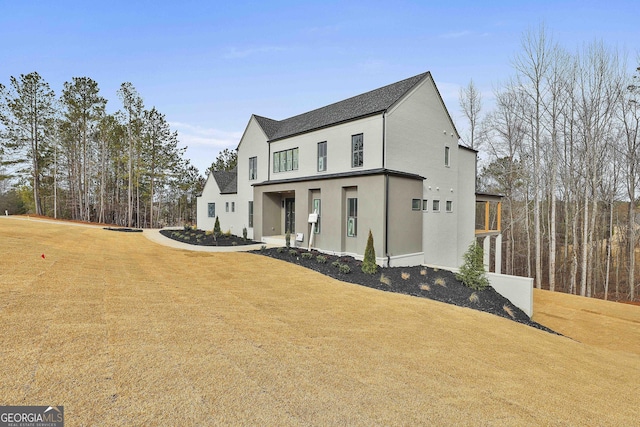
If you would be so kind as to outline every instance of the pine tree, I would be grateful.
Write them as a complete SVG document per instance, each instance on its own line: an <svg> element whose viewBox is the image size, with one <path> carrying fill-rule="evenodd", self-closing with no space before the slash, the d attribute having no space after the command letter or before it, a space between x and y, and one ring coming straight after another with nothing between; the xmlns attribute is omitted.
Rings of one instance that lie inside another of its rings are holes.
<svg viewBox="0 0 640 427"><path fill-rule="evenodd" d="M22 74L18 80L14 77L10 78L10 88L0 87L0 122L4 127L2 138L5 150L15 158L14 163L25 165L31 176L35 213L39 215L43 214L41 190L41 182L45 171L52 163L51 141L55 122L55 93L36 71L26 75Z"/></svg>
<svg viewBox="0 0 640 427"><path fill-rule="evenodd" d="M456 274L456 278L462 282L466 286L475 290L483 290L490 285L486 275L483 260L483 248L474 241L469 247L464 256L464 263L461 267L459 273Z"/></svg>
<svg viewBox="0 0 640 427"><path fill-rule="evenodd" d="M221 228L218 215L216 217L213 233L216 238L221 234Z"/></svg>
<svg viewBox="0 0 640 427"><path fill-rule="evenodd" d="M369 233L362 266L362 271L367 274L375 274L377 270L376 257L374 246L373 238L371 230L369 230Z"/></svg>

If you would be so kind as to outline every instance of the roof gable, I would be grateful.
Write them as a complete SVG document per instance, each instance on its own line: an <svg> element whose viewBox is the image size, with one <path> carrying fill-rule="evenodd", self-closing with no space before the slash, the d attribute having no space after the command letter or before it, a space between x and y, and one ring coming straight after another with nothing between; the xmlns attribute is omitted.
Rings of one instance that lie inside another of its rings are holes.
<svg viewBox="0 0 640 427"><path fill-rule="evenodd" d="M279 121L260 116L254 115L260 126L271 141L285 138L318 129L368 116L384 112L427 76L429 71L415 76L323 107Z"/></svg>
<svg viewBox="0 0 640 427"><path fill-rule="evenodd" d="M213 176L217 184L221 194L230 194L237 193L237 168L232 169L234 170L228 171L213 171Z"/></svg>

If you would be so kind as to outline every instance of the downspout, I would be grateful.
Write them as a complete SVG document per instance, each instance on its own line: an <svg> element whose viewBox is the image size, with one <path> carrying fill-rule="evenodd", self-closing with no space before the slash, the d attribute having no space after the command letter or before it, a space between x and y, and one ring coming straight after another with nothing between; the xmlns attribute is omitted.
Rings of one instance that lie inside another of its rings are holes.
<svg viewBox="0 0 640 427"><path fill-rule="evenodd" d="M389 175L385 171L385 209L384 213L385 219L385 225L384 240L383 245L384 253L387 257L387 267L390 267L390 255L388 251L389 219ZM386 111L384 111L382 117L382 166L384 170L386 167L386 137Z"/></svg>
<svg viewBox="0 0 640 427"><path fill-rule="evenodd" d="M268 177L267 181L270 181L270 171L272 166L271 161L270 144L270 140L267 140L268 146L268 152L267 165Z"/></svg>
<svg viewBox="0 0 640 427"><path fill-rule="evenodd" d="M390 255L388 251L388 237L389 231L388 233L389 223L389 174L385 172L385 224L384 247L384 251L387 257L387 267L390 267Z"/></svg>

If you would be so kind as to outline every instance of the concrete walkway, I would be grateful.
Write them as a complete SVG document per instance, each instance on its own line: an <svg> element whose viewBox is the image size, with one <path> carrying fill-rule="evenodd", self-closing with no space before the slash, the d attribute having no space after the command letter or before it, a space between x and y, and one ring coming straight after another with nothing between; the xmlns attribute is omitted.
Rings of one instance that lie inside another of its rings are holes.
<svg viewBox="0 0 640 427"><path fill-rule="evenodd" d="M279 245L266 244L262 243L250 245L232 246L202 246L183 243L166 237L160 234L160 229L143 229L143 235L152 242L165 246L185 250L205 252L236 252L258 250L264 245L268 247L275 247ZM97 228L105 228L108 226L96 224L75 222L51 219L50 220L36 217L31 217L24 215L0 215L0 219L16 220L23 221L33 221L44 222L53 224ZM116 228L119 226L112 226Z"/></svg>

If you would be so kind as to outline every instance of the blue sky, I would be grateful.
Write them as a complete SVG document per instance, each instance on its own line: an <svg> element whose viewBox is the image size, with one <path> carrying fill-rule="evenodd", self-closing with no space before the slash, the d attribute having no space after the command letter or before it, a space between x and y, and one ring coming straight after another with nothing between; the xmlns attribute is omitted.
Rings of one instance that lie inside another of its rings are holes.
<svg viewBox="0 0 640 427"><path fill-rule="evenodd" d="M430 70L461 133L465 127L458 106L458 90L472 79L482 92L487 111L491 104L492 91L512 75L511 60L518 52L523 32L544 23L559 43L571 51L597 39L629 53L629 68L637 66L640 47L640 4L635 1L412 1L330 1L316 2L292 1L248 2L184 1L20 1L0 0L0 82L7 85L10 77L37 71L59 95L64 82L84 75L97 81L111 113L121 108L116 92L122 82L130 81L142 96L147 108L157 107L178 132L182 144L189 146L187 155L202 172L223 148L235 148L252 113L280 120Z"/></svg>

